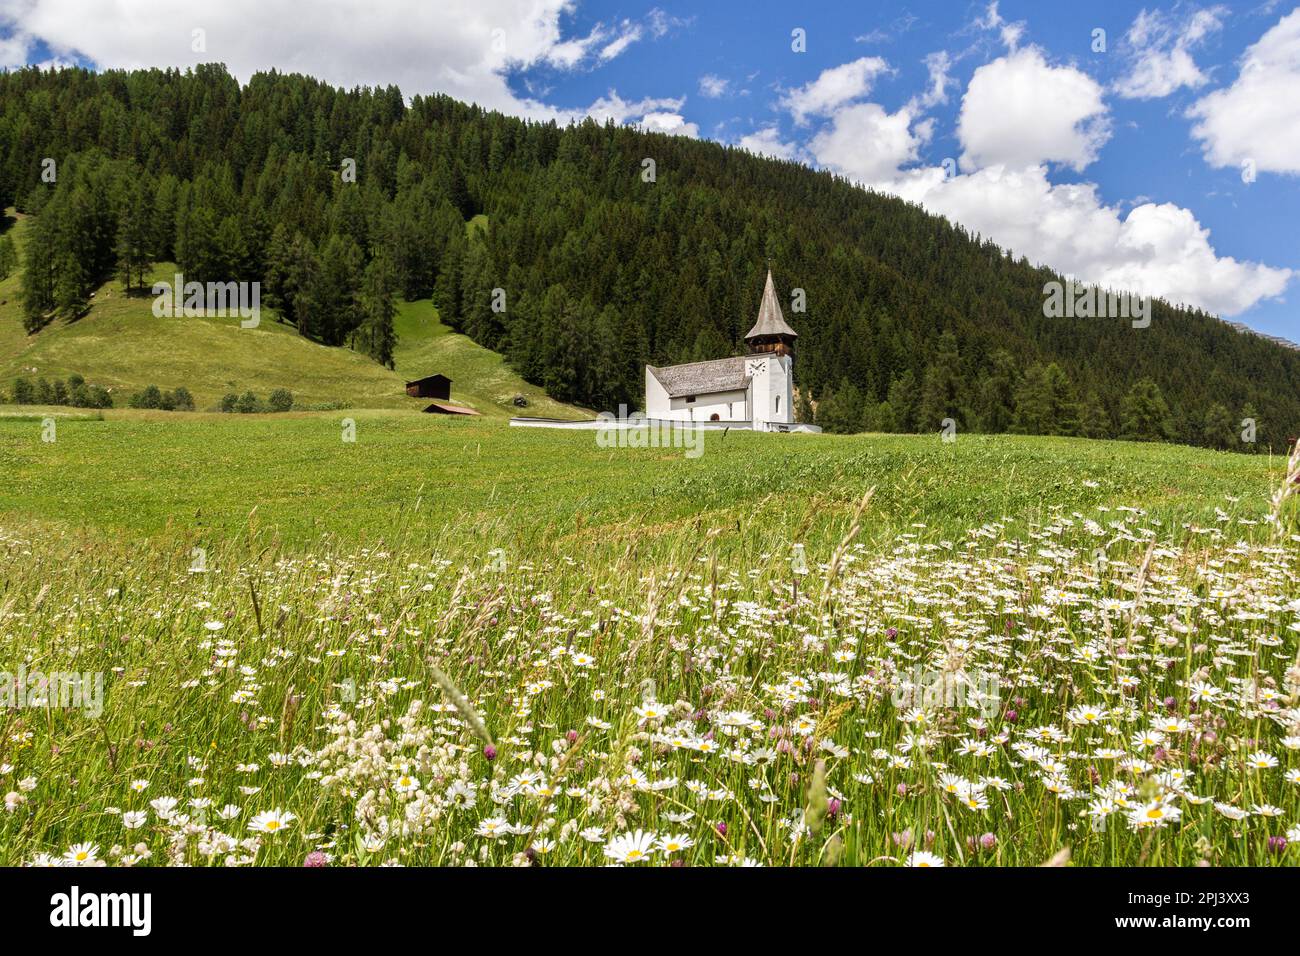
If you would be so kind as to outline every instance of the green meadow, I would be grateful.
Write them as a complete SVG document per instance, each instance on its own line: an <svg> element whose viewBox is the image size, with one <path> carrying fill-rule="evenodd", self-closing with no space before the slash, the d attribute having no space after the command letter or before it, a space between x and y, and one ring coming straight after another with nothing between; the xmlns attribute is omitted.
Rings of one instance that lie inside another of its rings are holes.
<svg viewBox="0 0 1300 956"><path fill-rule="evenodd" d="M1277 495L1285 462L1166 446L1005 437L705 435L704 449L600 447L594 433L515 429L496 419L444 419L392 410L246 415L11 408L0 418L0 692L0 863L15 865L904 865L1293 865L1300 800L1295 506Z"/></svg>
<svg viewBox="0 0 1300 956"><path fill-rule="evenodd" d="M243 534L250 520L288 546L309 546L324 534L336 540L373 543L397 535L450 547L507 546L580 551L628 537L644 543L717 527L736 548L787 546L799 530L816 541L835 537L868 487L876 489L864 535L882 540L921 524L927 537L952 536L986 521L1007 518L1021 526L1101 505L1142 507L1167 520L1212 520L1216 506L1248 514L1258 512L1281 464L1266 457L1209 452L1175 446L1007 436L966 436L947 444L935 436L765 436L741 432L705 433L702 455L693 459L680 448L601 448L593 432L508 428L503 422L370 411L247 416L107 410L103 415L57 419L57 441L42 441L41 410L10 407L21 419L0 417L0 460L9 479L0 490L0 513L57 527L192 540ZM345 440L345 421L354 423L351 442Z"/></svg>
<svg viewBox="0 0 1300 956"><path fill-rule="evenodd" d="M14 276L0 284L0 379L81 376L112 391L115 409L0 406L0 865L1042 865L1290 865L1300 850L1300 612L1294 484L1297 462L1163 445L1010 436L794 435L706 432L698 457L679 447L605 447L594 432L510 428L508 416L585 417L520 380L498 356L445 327L429 302L400 305L395 369L305 340L269 313L250 331L233 319L155 319L150 300L107 282L82 318L23 333ZM480 417L424 416L402 383L438 371L453 378L452 399ZM302 412L240 415L211 412L224 393L289 388ZM190 389L200 412L149 412L122 407L146 384Z"/></svg>

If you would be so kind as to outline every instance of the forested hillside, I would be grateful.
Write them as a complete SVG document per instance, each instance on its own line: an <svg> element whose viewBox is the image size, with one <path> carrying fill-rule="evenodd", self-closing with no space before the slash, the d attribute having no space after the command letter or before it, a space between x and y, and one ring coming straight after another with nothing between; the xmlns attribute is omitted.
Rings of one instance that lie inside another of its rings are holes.
<svg viewBox="0 0 1300 956"><path fill-rule="evenodd" d="M22 254L24 315L33 335L54 317L75 318L105 276L142 276L152 262L175 261L188 281L260 280L265 304L316 342L358 349L392 364L394 298L434 299L445 322L504 355L521 374L559 399L601 409L641 400L643 366L731 355L754 319L768 259L800 341L795 372L803 406L831 429L934 430L949 416L963 429L1156 438L1236 448L1242 417L1257 419L1260 448L1300 432L1300 354L1195 311L1155 303L1149 328L1133 329L1127 319L1045 319L1042 285L1059 277L896 198L874 195L831 175L719 145L589 122L567 128L504 117L437 96L405 101L397 89L343 91L297 75L258 74L243 88L219 65L186 71L0 73L0 201L33 216ZM804 289L807 312L795 311L788 296Z"/></svg>

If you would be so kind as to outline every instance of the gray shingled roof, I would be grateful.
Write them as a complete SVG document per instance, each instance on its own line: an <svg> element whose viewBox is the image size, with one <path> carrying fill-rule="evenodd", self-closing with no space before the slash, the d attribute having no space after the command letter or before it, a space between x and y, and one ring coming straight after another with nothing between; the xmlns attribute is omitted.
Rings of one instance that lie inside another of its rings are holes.
<svg viewBox="0 0 1300 956"><path fill-rule="evenodd" d="M671 397L677 397L747 389L748 377L746 373L746 355L729 358L660 368L649 366L649 370L664 387Z"/></svg>
<svg viewBox="0 0 1300 956"><path fill-rule="evenodd" d="M746 336L746 340L761 336L770 336L783 335L791 337L798 336L785 321L775 291L772 276L769 268L767 275L758 317L756 323Z"/></svg>

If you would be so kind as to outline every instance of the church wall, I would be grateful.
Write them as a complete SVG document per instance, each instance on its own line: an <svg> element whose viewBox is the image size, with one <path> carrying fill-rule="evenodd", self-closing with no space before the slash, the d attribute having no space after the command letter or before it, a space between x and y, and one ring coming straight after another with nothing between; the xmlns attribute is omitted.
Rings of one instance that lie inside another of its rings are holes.
<svg viewBox="0 0 1300 956"><path fill-rule="evenodd" d="M645 413L647 418L660 419L672 418L670 401L667 391L647 366L645 372L645 388L646 400Z"/></svg>
<svg viewBox="0 0 1300 956"><path fill-rule="evenodd" d="M744 421L748 419L747 390L733 390L729 391L697 395L695 403L688 403L685 396L672 398L669 418L691 421L709 421L715 413L721 421Z"/></svg>

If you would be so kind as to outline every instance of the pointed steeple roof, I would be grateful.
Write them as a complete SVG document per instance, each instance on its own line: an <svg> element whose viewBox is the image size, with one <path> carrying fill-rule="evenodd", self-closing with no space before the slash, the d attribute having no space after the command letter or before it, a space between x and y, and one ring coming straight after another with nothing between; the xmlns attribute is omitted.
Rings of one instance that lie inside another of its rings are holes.
<svg viewBox="0 0 1300 956"><path fill-rule="evenodd" d="M786 322L777 298L771 272L769 268L757 320L754 326L745 337L746 341L759 337L782 337L796 338L797 334Z"/></svg>

